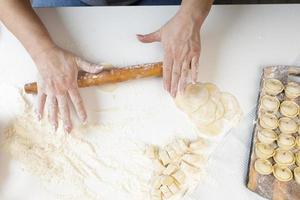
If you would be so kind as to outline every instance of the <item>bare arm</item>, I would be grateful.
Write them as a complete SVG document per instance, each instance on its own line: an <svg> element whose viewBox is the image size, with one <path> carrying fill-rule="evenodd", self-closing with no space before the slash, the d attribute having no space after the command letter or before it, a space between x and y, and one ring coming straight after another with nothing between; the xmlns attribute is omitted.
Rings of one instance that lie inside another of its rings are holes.
<svg viewBox="0 0 300 200"><path fill-rule="evenodd" d="M161 42L164 49L164 65L163 70L164 88L171 93L172 96L176 96L178 89L182 91L185 87L187 80L188 72L191 68L192 79L193 83L197 81L198 71L198 65L201 47L200 42L200 30L202 25L210 10L213 0L183 0L180 8L176 15L168 22L158 30L152 33L145 35L138 35L138 39L142 42L146 43L155 42Z"/></svg>
<svg viewBox="0 0 300 200"><path fill-rule="evenodd" d="M72 123L70 115L70 107L68 99L70 99L77 113L79 118L83 123L86 122L87 116L78 88L77 81L78 70L81 69L92 73L96 73L102 71L103 67L89 63L76 56L71 53L60 48L53 43L45 27L33 10L29 0L0 0L0 19L13 34L15 35L28 51L36 65L40 75L38 83L38 103L37 114L39 119L42 118L45 105L47 101L48 117L50 122L56 131L58 124L58 111L61 115L65 132L70 132L72 128Z"/></svg>

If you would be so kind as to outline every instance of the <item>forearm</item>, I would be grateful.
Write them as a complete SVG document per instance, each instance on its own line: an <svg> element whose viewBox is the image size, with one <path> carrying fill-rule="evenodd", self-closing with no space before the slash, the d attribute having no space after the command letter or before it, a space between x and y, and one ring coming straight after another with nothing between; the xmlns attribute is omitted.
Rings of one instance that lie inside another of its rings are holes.
<svg viewBox="0 0 300 200"><path fill-rule="evenodd" d="M16 36L26 49L33 58L38 54L54 46L54 44L49 35L46 29L38 17L35 13L32 8L29 0L0 0L0 19L11 32Z"/></svg>

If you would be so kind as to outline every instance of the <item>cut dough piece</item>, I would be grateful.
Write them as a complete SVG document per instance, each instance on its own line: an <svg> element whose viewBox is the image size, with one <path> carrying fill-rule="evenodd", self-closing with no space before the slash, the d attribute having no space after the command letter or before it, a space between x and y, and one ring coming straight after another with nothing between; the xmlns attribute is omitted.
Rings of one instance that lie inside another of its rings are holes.
<svg viewBox="0 0 300 200"><path fill-rule="evenodd" d="M173 176L179 185L183 185L185 183L186 177L185 173L183 171L179 170L175 172L172 176L172 178Z"/></svg>
<svg viewBox="0 0 300 200"><path fill-rule="evenodd" d="M267 95L266 95L264 96L263 96L261 100L260 109L264 110L265 111L273 112L277 112L279 108L280 104L280 101L275 97Z"/></svg>
<svg viewBox="0 0 300 200"><path fill-rule="evenodd" d="M160 173L165 170L165 168L161 161L159 160L155 160L157 159L153 160L153 162L154 168L157 173Z"/></svg>
<svg viewBox="0 0 300 200"><path fill-rule="evenodd" d="M292 99L296 98L300 96L300 87L298 83L292 82L290 82L286 85L285 90L285 94L288 98Z"/></svg>
<svg viewBox="0 0 300 200"><path fill-rule="evenodd" d="M174 194L176 194L180 189L177 185L176 183L172 183L169 187L168 185L169 190Z"/></svg>
<svg viewBox="0 0 300 200"><path fill-rule="evenodd" d="M290 169L284 166L281 166L277 164L273 166L273 174L277 180L285 182L292 180L293 176L293 175Z"/></svg>
<svg viewBox="0 0 300 200"><path fill-rule="evenodd" d="M293 135L287 134L280 134L278 138L277 143L280 148L285 150L289 150L293 148L296 144L295 137Z"/></svg>
<svg viewBox="0 0 300 200"><path fill-rule="evenodd" d="M193 83L187 85L183 93L184 94L178 94L175 99L175 102L178 107L183 111L187 113L190 113L195 111L205 104L206 104L209 98L209 93L207 89L204 85L199 83L195 84L191 84Z"/></svg>
<svg viewBox="0 0 300 200"><path fill-rule="evenodd" d="M203 157L197 154L185 154L182 158L182 160L194 167L198 168L202 167L200 166L203 165L204 159Z"/></svg>
<svg viewBox="0 0 300 200"><path fill-rule="evenodd" d="M174 179L172 176L166 175L167 176L162 176L160 180L161 180L161 184L164 185L169 186L173 183L174 183L175 180Z"/></svg>
<svg viewBox="0 0 300 200"><path fill-rule="evenodd" d="M163 185L160 187L160 191L162 192L164 198L166 198L166 199L171 197L173 195L169 188L165 185Z"/></svg>
<svg viewBox="0 0 300 200"><path fill-rule="evenodd" d="M154 176L151 182L152 187L156 189L159 189L160 188L162 184L161 183L161 178L163 177L159 176Z"/></svg>
<svg viewBox="0 0 300 200"><path fill-rule="evenodd" d="M164 166L165 166L171 162L171 160L168 154L165 150L161 149L159 149L159 158Z"/></svg>
<svg viewBox="0 0 300 200"><path fill-rule="evenodd" d="M167 145L165 148L165 149L167 152L169 156L172 161L177 160L178 156L179 157L174 149L171 145Z"/></svg>
<svg viewBox="0 0 300 200"><path fill-rule="evenodd" d="M266 79L264 80L264 84L263 88L266 93L270 95L274 96L278 94L283 91L284 87L282 83L282 82L277 79Z"/></svg>
<svg viewBox="0 0 300 200"><path fill-rule="evenodd" d="M158 149L157 147L153 145L149 145L146 149L145 155L146 154L149 158L153 159L157 159L158 157Z"/></svg>
<svg viewBox="0 0 300 200"><path fill-rule="evenodd" d="M221 94L221 101L223 105L225 110L224 117L226 120L230 121L234 120L234 122L233 124L238 122L240 117L241 117L241 109L237 100L234 96L229 93L223 92ZM235 119L236 118L238 119Z"/></svg>
<svg viewBox="0 0 300 200"><path fill-rule="evenodd" d="M170 163L163 172L164 175L170 175L174 173L174 172L178 170L178 169L177 165Z"/></svg>
<svg viewBox="0 0 300 200"><path fill-rule="evenodd" d="M266 129L276 129L278 126L278 121L277 117L273 114L266 113L262 113L260 116L260 120L259 121L261 126Z"/></svg>
<svg viewBox="0 0 300 200"><path fill-rule="evenodd" d="M294 154L290 151L281 149L277 149L275 152L275 155L273 157L275 162L280 165L283 166L289 166L295 163L295 158Z"/></svg>
<svg viewBox="0 0 300 200"><path fill-rule="evenodd" d="M296 163L300 168L300 151L298 151L295 155Z"/></svg>
<svg viewBox="0 0 300 200"><path fill-rule="evenodd" d="M190 114L191 119L193 120L195 124L200 125L208 124L213 122L214 120L215 122L216 116L217 107L216 105L212 100L208 100L206 104L203 106L202 106L195 111L191 113Z"/></svg>
<svg viewBox="0 0 300 200"><path fill-rule="evenodd" d="M277 134L272 130L266 129L262 129L258 131L258 138L261 143L268 144L272 144L277 138Z"/></svg>
<svg viewBox="0 0 300 200"><path fill-rule="evenodd" d="M299 112L299 108L298 104L292 101L283 101L280 106L280 110L281 114L287 117L288 117L292 118L297 116Z"/></svg>
<svg viewBox="0 0 300 200"><path fill-rule="evenodd" d="M184 161L182 161L180 165L181 170L187 174L191 174L192 172L192 174L197 173L200 171L199 169L195 167Z"/></svg>
<svg viewBox="0 0 300 200"><path fill-rule="evenodd" d="M254 167L256 171L260 174L264 175L268 175L272 173L273 169L271 162L267 160L261 159L257 159L254 164Z"/></svg>
<svg viewBox="0 0 300 200"><path fill-rule="evenodd" d="M295 180L299 185L300 183L300 167L296 167L294 170L294 174Z"/></svg>
<svg viewBox="0 0 300 200"><path fill-rule="evenodd" d="M280 117L278 124L279 122L279 128L282 133L293 134L291 133L296 133L298 131L298 127L297 123L293 119L286 117L282 117L281 119Z"/></svg>
<svg viewBox="0 0 300 200"><path fill-rule="evenodd" d="M162 200L162 194L161 190L157 189L153 190L151 192L151 200Z"/></svg>
<svg viewBox="0 0 300 200"><path fill-rule="evenodd" d="M274 147L271 145L269 145L261 143L257 143L255 146L255 152L257 157L263 159L267 159L273 156L274 154Z"/></svg>

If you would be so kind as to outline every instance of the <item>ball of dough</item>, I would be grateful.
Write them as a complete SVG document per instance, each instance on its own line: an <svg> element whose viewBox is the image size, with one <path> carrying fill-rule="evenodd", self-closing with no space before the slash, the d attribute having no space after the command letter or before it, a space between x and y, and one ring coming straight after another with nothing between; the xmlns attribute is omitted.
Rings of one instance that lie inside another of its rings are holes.
<svg viewBox="0 0 300 200"><path fill-rule="evenodd" d="M281 166L276 164L276 165L273 166L273 174L277 180L285 182L292 180L293 176L293 175L290 169L284 166Z"/></svg>
<svg viewBox="0 0 300 200"><path fill-rule="evenodd" d="M187 113L190 113L195 111L205 104L206 104L209 98L209 93L207 89L204 85L205 84L197 83L195 84L188 84L185 89L183 93L176 96L175 101L176 105L183 111Z"/></svg>
<svg viewBox="0 0 300 200"><path fill-rule="evenodd" d="M292 101L283 101L280 106L280 110L281 114L287 117L291 117L292 118L297 116L299 112L299 108L298 104Z"/></svg>
<svg viewBox="0 0 300 200"><path fill-rule="evenodd" d="M273 157L275 162L280 165L283 166L289 166L295 163L295 158L294 154L290 151L289 150L277 149L275 152L274 156Z"/></svg>
<svg viewBox="0 0 300 200"><path fill-rule="evenodd" d="M262 129L258 131L258 138L261 143L268 144L272 144L277 138L277 134L272 130L266 129Z"/></svg>
<svg viewBox="0 0 300 200"><path fill-rule="evenodd" d="M272 173L273 169L273 167L270 161L262 159L257 159L254 164L254 167L256 171L260 174L264 175L268 175Z"/></svg>
<svg viewBox="0 0 300 200"><path fill-rule="evenodd" d="M270 95L274 96L278 94L283 91L284 87L282 83L282 82L277 79L267 79L264 81L264 85L263 88L266 93Z"/></svg>
<svg viewBox="0 0 300 200"><path fill-rule="evenodd" d="M296 143L295 141L295 137L289 134L280 134L278 138L277 143L280 148L285 150L289 150L293 148L294 147Z"/></svg>
<svg viewBox="0 0 300 200"><path fill-rule="evenodd" d="M260 116L260 120L259 120L261 127L265 128L266 129L276 129L278 126L278 121L277 117L273 114L267 113L262 113Z"/></svg>
<svg viewBox="0 0 300 200"><path fill-rule="evenodd" d="M256 143L255 148L255 152L257 157L263 159L267 159L273 156L274 154L274 147L271 145L269 145L261 143Z"/></svg>
<svg viewBox="0 0 300 200"><path fill-rule="evenodd" d="M288 98L292 99L296 98L300 96L300 87L298 83L292 82L290 82L286 85L285 90L285 94Z"/></svg>
<svg viewBox="0 0 300 200"><path fill-rule="evenodd" d="M300 167L296 167L294 170L294 174L295 180L299 185L300 183Z"/></svg>
<svg viewBox="0 0 300 200"><path fill-rule="evenodd" d="M261 100L260 109L261 109L265 111L273 112L277 112L280 105L280 101L275 97L267 95L263 96Z"/></svg>
<svg viewBox="0 0 300 200"><path fill-rule="evenodd" d="M296 133L298 131L298 127L297 123L293 119L286 117L282 117L281 119L280 117L278 124L279 124L279 128L282 133L293 134L291 133Z"/></svg>

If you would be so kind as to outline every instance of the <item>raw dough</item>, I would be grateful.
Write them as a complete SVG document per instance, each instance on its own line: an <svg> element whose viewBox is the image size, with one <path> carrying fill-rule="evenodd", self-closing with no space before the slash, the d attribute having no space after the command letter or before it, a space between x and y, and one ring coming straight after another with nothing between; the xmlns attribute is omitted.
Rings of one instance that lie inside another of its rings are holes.
<svg viewBox="0 0 300 200"><path fill-rule="evenodd" d="M289 134L280 134L277 141L278 146L282 149L288 150L292 149L295 145L296 144L294 136Z"/></svg>
<svg viewBox="0 0 300 200"><path fill-rule="evenodd" d="M266 95L262 97L260 107L261 110L272 112L277 112L280 105L280 101L275 97L267 95Z"/></svg>
<svg viewBox="0 0 300 200"><path fill-rule="evenodd" d="M296 163L300 168L300 151L298 151L295 155Z"/></svg>
<svg viewBox="0 0 300 200"><path fill-rule="evenodd" d="M300 167L296 167L294 170L294 174L295 180L299 185L300 183Z"/></svg>
<svg viewBox="0 0 300 200"><path fill-rule="evenodd" d="M282 83L277 79L268 79L264 80L264 86L263 88L266 93L270 95L275 96L281 92L283 91L284 87Z"/></svg>
<svg viewBox="0 0 300 200"><path fill-rule="evenodd" d="M298 127L297 122L292 119L287 117L283 117L279 119L279 128L282 133L293 134L291 133L296 133L298 131Z"/></svg>
<svg viewBox="0 0 300 200"><path fill-rule="evenodd" d="M299 112L299 108L298 104L292 101L283 101L280 106L280 110L281 114L287 117L288 117L292 118L297 116Z"/></svg>
<svg viewBox="0 0 300 200"><path fill-rule="evenodd" d="M278 120L276 116L276 115L268 113L262 113L259 118L260 118L259 120L261 127L265 128L266 129L276 129L278 126Z"/></svg>
<svg viewBox="0 0 300 200"><path fill-rule="evenodd" d="M271 145L269 145L261 143L256 143L255 148L255 152L257 157L263 159L267 159L273 156L274 154L274 147Z"/></svg>
<svg viewBox="0 0 300 200"><path fill-rule="evenodd" d="M261 143L268 144L272 144L277 138L277 134L272 130L266 129L262 129L258 131L258 138Z"/></svg>
<svg viewBox="0 0 300 200"><path fill-rule="evenodd" d="M299 95L300 97L300 85L299 87L298 83L292 82L290 82L286 85L285 90L285 94L288 98L293 99L298 97Z"/></svg>
<svg viewBox="0 0 300 200"><path fill-rule="evenodd" d="M257 159L254 164L254 167L256 171L260 174L264 175L268 175L272 173L273 169L271 162L267 160L261 159Z"/></svg>
<svg viewBox="0 0 300 200"><path fill-rule="evenodd" d="M293 175L290 169L286 167L282 166L275 164L277 165L274 165L273 169L273 173L276 179L280 181L286 182L291 180L293 177Z"/></svg>
<svg viewBox="0 0 300 200"><path fill-rule="evenodd" d="M290 151L281 149L277 149L275 152L274 156L273 157L276 163L279 165L283 166L287 166L291 165L295 163L295 158L294 154Z"/></svg>

